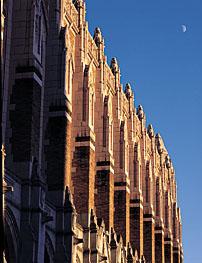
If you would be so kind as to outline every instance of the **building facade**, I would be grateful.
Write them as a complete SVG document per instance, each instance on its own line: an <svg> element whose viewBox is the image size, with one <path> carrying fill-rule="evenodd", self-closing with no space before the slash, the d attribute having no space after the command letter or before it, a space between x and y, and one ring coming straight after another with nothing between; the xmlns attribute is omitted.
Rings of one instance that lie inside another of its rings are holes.
<svg viewBox="0 0 202 263"><path fill-rule="evenodd" d="M174 169L160 134L155 134L151 124L145 128L145 116L142 106L134 107L134 96L129 83L123 89L120 79L120 69L114 57L109 66L104 51L104 41L99 28L95 29L94 36L90 35L85 17L86 10L85 3L81 0L9 0L4 2L1 11L1 52L3 96L3 141L6 153L4 182L13 188L13 192L4 192L5 262L48 263L78 262L137 263L183 263L180 209L177 205L177 189Z"/></svg>

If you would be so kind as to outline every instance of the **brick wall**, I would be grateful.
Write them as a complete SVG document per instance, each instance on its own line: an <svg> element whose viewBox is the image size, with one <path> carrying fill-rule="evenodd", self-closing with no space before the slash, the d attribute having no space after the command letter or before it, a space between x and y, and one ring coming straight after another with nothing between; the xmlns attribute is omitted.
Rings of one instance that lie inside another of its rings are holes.
<svg viewBox="0 0 202 263"><path fill-rule="evenodd" d="M137 250L138 254L139 257L143 255L143 210L140 206L134 207L131 206L130 209L130 240L132 248Z"/></svg>
<svg viewBox="0 0 202 263"><path fill-rule="evenodd" d="M75 172L72 172L73 189L74 201L76 207L77 213L89 213L91 208L94 209L94 198L95 176L95 155L94 151L89 147L91 146L76 146L75 149L73 158L72 163L72 167L75 168Z"/></svg>
<svg viewBox="0 0 202 263"><path fill-rule="evenodd" d="M45 147L45 151L47 166L46 170L47 176L48 191L55 190L63 190L66 185L70 184L70 172L68 168L70 160L70 148L67 147L70 145L71 123L67 120L66 116L59 116L55 117L49 117L46 133L46 138L49 143Z"/></svg>
<svg viewBox="0 0 202 263"><path fill-rule="evenodd" d="M98 218L103 218L105 223L106 229L109 230L113 227L114 215L114 177L110 170L100 170L96 172L95 186L96 190L95 199L96 214Z"/></svg>
<svg viewBox="0 0 202 263"><path fill-rule="evenodd" d="M165 260L164 255L164 233L162 229L158 229L156 226L155 231L155 263L164 263Z"/></svg>
<svg viewBox="0 0 202 263"><path fill-rule="evenodd" d="M12 136L10 140L14 162L24 162L31 161L32 156L35 156L38 160L39 152L40 124L40 116L41 94L41 88L37 82L33 79L16 79L13 88L12 95L11 93L10 103L14 105L14 110L10 110L10 117L12 132Z"/></svg>
<svg viewBox="0 0 202 263"><path fill-rule="evenodd" d="M116 190L115 188L114 196L114 204L115 208L114 219L114 227L116 231L117 234L122 235L123 240L124 244L127 244L129 241L130 229L130 225L129 219L130 221L130 217L129 212L130 214L129 205L129 194L127 190ZM115 183L115 187L117 186L117 183Z"/></svg>
<svg viewBox="0 0 202 263"><path fill-rule="evenodd" d="M173 263L173 247L172 242L167 240L167 238L163 239L165 240L164 251L165 249L165 263Z"/></svg>
<svg viewBox="0 0 202 263"><path fill-rule="evenodd" d="M143 229L144 237L143 241L144 255L147 263L148 262L155 263L155 238L154 227L154 223L152 219L153 218L150 218L144 217Z"/></svg>

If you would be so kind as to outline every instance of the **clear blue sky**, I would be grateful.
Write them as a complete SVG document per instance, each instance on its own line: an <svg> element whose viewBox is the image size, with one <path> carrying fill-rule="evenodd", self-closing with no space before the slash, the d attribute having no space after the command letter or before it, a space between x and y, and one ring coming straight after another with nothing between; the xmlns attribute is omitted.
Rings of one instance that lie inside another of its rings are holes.
<svg viewBox="0 0 202 263"><path fill-rule="evenodd" d="M129 81L135 93L135 103L137 107L141 103L146 114L147 124L152 123L154 130L162 136L176 171L176 177L178 188L178 204L181 208L183 232L184 263L202 262L201 256L202 244L202 170L201 166L202 162L202 0L129 0L125 1L117 0L86 0L87 12L86 16L89 24L89 29L92 35L95 27L99 26L105 41L105 53L110 64L111 58L115 56L121 69L121 81L124 86ZM183 34L182 27L183 23L187 27L187 31Z"/></svg>

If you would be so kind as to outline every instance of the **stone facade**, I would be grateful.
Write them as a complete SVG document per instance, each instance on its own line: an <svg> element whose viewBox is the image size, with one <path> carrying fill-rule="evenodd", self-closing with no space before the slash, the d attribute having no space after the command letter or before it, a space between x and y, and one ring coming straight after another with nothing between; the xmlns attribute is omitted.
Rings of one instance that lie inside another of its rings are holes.
<svg viewBox="0 0 202 263"><path fill-rule="evenodd" d="M5 262L33 262L38 263L47 262L75 262L148 263L183 263L180 210L177 206L177 190L175 178L175 172L160 135L153 132L152 124L145 128L145 115L141 105L134 109L134 98L130 84L125 85L124 91L120 79L120 70L116 58L112 59L109 67L104 51L104 41L99 28L95 28L94 37L90 35L85 17L86 9L83 0L58 0L54 1L42 0L13 0L4 2L1 11L2 74L3 86L3 141L6 153L5 164L5 182L15 190L5 193Z"/></svg>

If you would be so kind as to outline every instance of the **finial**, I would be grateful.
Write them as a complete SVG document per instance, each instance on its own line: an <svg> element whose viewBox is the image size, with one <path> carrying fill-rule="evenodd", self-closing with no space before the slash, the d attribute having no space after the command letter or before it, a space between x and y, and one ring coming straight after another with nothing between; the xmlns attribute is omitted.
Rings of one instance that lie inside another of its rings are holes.
<svg viewBox="0 0 202 263"><path fill-rule="evenodd" d="M144 117L145 116L143 110L143 108L140 104L137 109L137 113L139 120L142 120Z"/></svg>
<svg viewBox="0 0 202 263"><path fill-rule="evenodd" d="M169 168L171 167L171 161L169 156L167 155L165 158L166 167Z"/></svg>
<svg viewBox="0 0 202 263"><path fill-rule="evenodd" d="M139 262L139 259L137 250L136 249L134 254L136 262Z"/></svg>
<svg viewBox="0 0 202 263"><path fill-rule="evenodd" d="M81 0L73 0L73 5L74 3L75 7L77 10L78 11L80 7L80 4Z"/></svg>
<svg viewBox="0 0 202 263"><path fill-rule="evenodd" d="M161 139L161 137L159 133L157 133L155 137L158 139Z"/></svg>
<svg viewBox="0 0 202 263"><path fill-rule="evenodd" d="M124 92L126 96L127 100L128 98L128 101L131 95L131 87L129 83L127 83L125 87L125 91Z"/></svg>
<svg viewBox="0 0 202 263"><path fill-rule="evenodd" d="M158 150L158 153L161 154L163 153L163 144L162 139L159 133L157 133L155 137L156 141L156 145Z"/></svg>
<svg viewBox="0 0 202 263"><path fill-rule="evenodd" d="M141 259L141 263L146 263L145 258L142 254Z"/></svg>
<svg viewBox="0 0 202 263"><path fill-rule="evenodd" d="M110 67L112 71L113 74L115 75L115 74L118 70L118 66L116 58L114 58L116 57L112 58Z"/></svg>
<svg viewBox="0 0 202 263"><path fill-rule="evenodd" d="M74 208L73 203L72 205L71 194L68 187L69 186L66 186L65 191L65 199L64 204L65 208L69 210L71 212L73 212Z"/></svg>
<svg viewBox="0 0 202 263"><path fill-rule="evenodd" d="M152 125L153 124L149 124L147 130L148 134L150 138L154 137L154 133Z"/></svg>
<svg viewBox="0 0 202 263"><path fill-rule="evenodd" d="M110 244L111 248L117 248L116 234L115 233L113 227L111 227L111 239Z"/></svg>
<svg viewBox="0 0 202 263"><path fill-rule="evenodd" d="M101 42L102 36L101 37L101 32L99 27L96 27L94 31L94 35L93 38L95 42L96 45L99 46Z"/></svg>
<svg viewBox="0 0 202 263"><path fill-rule="evenodd" d="M91 233L93 233L97 232L97 228L95 220L95 216L93 210L94 209L91 209L90 220L90 227Z"/></svg>
<svg viewBox="0 0 202 263"><path fill-rule="evenodd" d="M127 262L129 263L133 263L133 253L130 243L128 243L127 246Z"/></svg>

